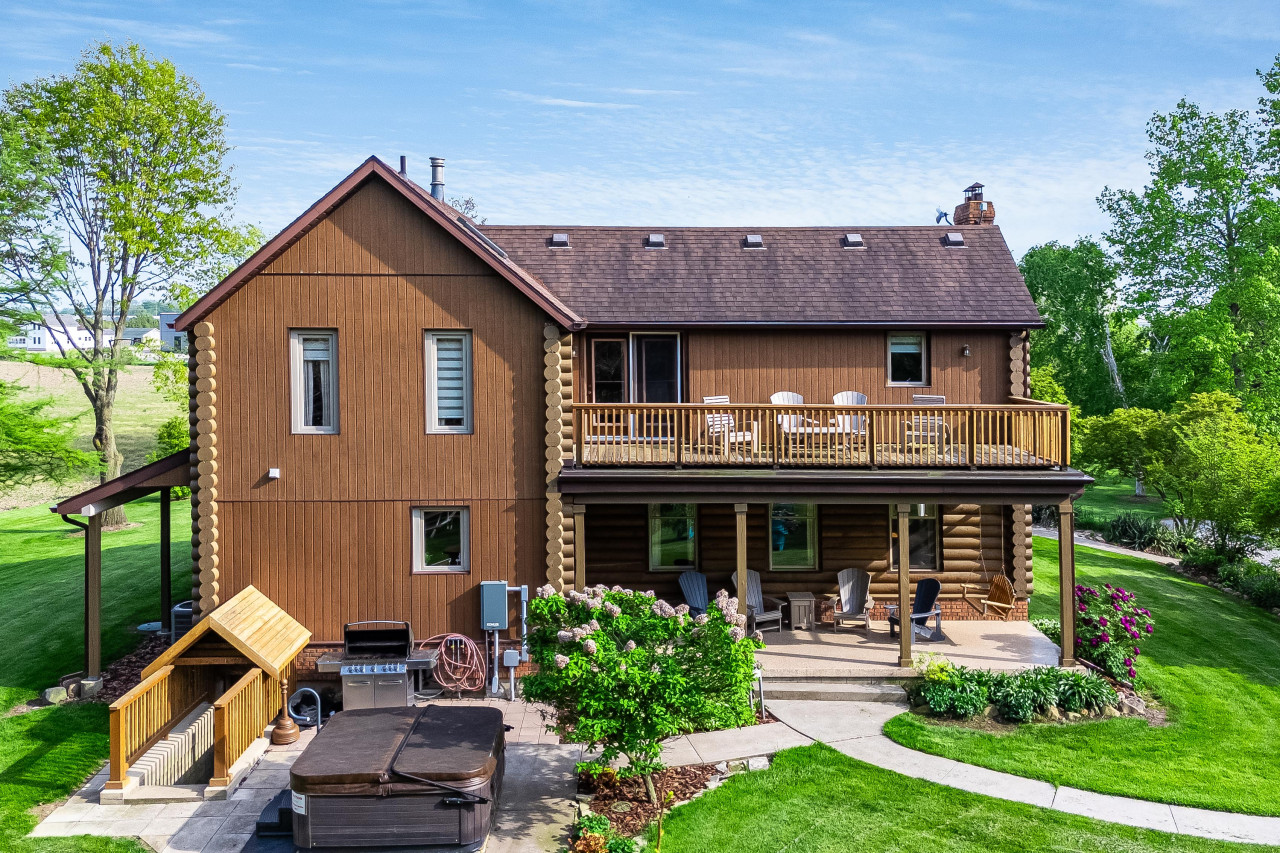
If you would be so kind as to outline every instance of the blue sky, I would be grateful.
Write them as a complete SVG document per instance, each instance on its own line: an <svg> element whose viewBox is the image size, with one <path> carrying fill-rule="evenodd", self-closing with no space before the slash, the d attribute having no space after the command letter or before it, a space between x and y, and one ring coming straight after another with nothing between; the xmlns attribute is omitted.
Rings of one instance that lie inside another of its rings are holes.
<svg viewBox="0 0 1280 853"><path fill-rule="evenodd" d="M1094 200L1102 186L1139 186L1145 177L1143 127L1150 114L1186 95L1214 109L1254 106L1261 89L1253 75L1280 51L1280 18L1274 0L1193 3L1176 0L822 3L429 2L334 3L7 2L0 6L0 78L10 82L71 69L80 51L94 39L135 39L197 79L227 115L242 216L274 233L370 154L409 157L411 175L425 184L429 155L445 156L448 194L475 195L481 213L494 223L682 225L931 224L935 207L953 208L966 184L981 180L1013 251L1106 228Z"/></svg>

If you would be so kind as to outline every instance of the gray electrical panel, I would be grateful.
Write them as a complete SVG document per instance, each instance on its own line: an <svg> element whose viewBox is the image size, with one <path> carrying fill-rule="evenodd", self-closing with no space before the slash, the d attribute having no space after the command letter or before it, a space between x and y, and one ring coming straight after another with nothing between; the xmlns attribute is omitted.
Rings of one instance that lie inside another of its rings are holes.
<svg viewBox="0 0 1280 853"><path fill-rule="evenodd" d="M509 625L508 587L505 581L482 581L480 586L481 596L481 611L482 629L486 631L507 629Z"/></svg>

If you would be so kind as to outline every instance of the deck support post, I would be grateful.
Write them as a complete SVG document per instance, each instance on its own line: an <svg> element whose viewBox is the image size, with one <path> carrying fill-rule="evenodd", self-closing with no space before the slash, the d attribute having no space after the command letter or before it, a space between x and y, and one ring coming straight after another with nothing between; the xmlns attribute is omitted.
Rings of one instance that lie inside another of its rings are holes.
<svg viewBox="0 0 1280 853"><path fill-rule="evenodd" d="M748 505L744 503L733 504L736 517L736 570L738 601L738 613L746 615L748 609L747 598L748 583L747 572L747 515Z"/></svg>
<svg viewBox="0 0 1280 853"><path fill-rule="evenodd" d="M161 490L160 511L160 589L161 625L162 633L168 635L171 630L171 612L172 608L171 593L172 586L171 579L171 487L165 487Z"/></svg>
<svg viewBox="0 0 1280 853"><path fill-rule="evenodd" d="M85 672L88 679L97 679L101 673L101 611L102 589L102 536L103 518L100 513L88 517L85 532Z"/></svg>
<svg viewBox="0 0 1280 853"><path fill-rule="evenodd" d="M897 507L899 560L898 567L898 606L900 647L898 665L902 667L910 667L912 663L912 644L914 625L911 619L910 580L910 566L909 505L900 503Z"/></svg>
<svg viewBox="0 0 1280 853"><path fill-rule="evenodd" d="M585 534L585 515L586 505L575 503L565 507L571 512L573 519L573 589L581 591L586 587L585 575L586 563Z"/></svg>
<svg viewBox="0 0 1280 853"><path fill-rule="evenodd" d="M1075 577L1074 544L1074 517L1073 502L1068 500L1058 504L1059 536L1060 604L1061 638L1060 649L1060 665L1065 667L1076 666L1075 652L1075 612L1074 599Z"/></svg>

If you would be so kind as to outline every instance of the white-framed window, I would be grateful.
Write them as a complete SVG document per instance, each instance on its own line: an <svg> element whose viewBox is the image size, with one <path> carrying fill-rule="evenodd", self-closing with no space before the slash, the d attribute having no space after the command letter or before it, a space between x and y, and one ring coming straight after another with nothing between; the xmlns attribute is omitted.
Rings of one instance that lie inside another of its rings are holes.
<svg viewBox="0 0 1280 853"><path fill-rule="evenodd" d="M291 388L292 432L308 434L335 434L339 432L338 409L337 333L333 330L293 329L290 333Z"/></svg>
<svg viewBox="0 0 1280 853"><path fill-rule="evenodd" d="M469 513L466 507L418 507L412 509L413 531L413 573L465 573L470 570L469 555Z"/></svg>
<svg viewBox="0 0 1280 853"><path fill-rule="evenodd" d="M887 385L928 386L928 366L927 336L923 333L897 333L888 335L887 358Z"/></svg>
<svg viewBox="0 0 1280 853"><path fill-rule="evenodd" d="M812 571L817 569L817 507L813 504L773 504L770 508L770 569L774 571Z"/></svg>
<svg viewBox="0 0 1280 853"><path fill-rule="evenodd" d="M909 559L911 571L934 571L939 569L939 529L937 505L921 504L910 504L908 515ZM890 519L891 571L897 571L900 565L899 552L898 505L889 505Z"/></svg>
<svg viewBox="0 0 1280 853"><path fill-rule="evenodd" d="M693 504L650 504L648 508L650 545L649 549L650 571L683 571L695 569L697 559L697 506Z"/></svg>
<svg viewBox="0 0 1280 853"><path fill-rule="evenodd" d="M472 433L472 394L471 333L467 331L427 331L425 337L426 367L426 433Z"/></svg>

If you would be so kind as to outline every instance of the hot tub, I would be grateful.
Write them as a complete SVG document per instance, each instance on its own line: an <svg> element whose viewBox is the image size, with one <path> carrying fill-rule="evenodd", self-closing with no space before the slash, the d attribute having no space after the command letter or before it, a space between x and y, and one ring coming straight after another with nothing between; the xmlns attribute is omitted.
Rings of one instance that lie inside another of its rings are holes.
<svg viewBox="0 0 1280 853"><path fill-rule="evenodd" d="M483 847L492 824L503 775L505 732L501 710L492 707L427 706L361 709L342 712L332 717L291 767L294 844L301 849L360 850L409 847L444 851L476 851Z"/></svg>

